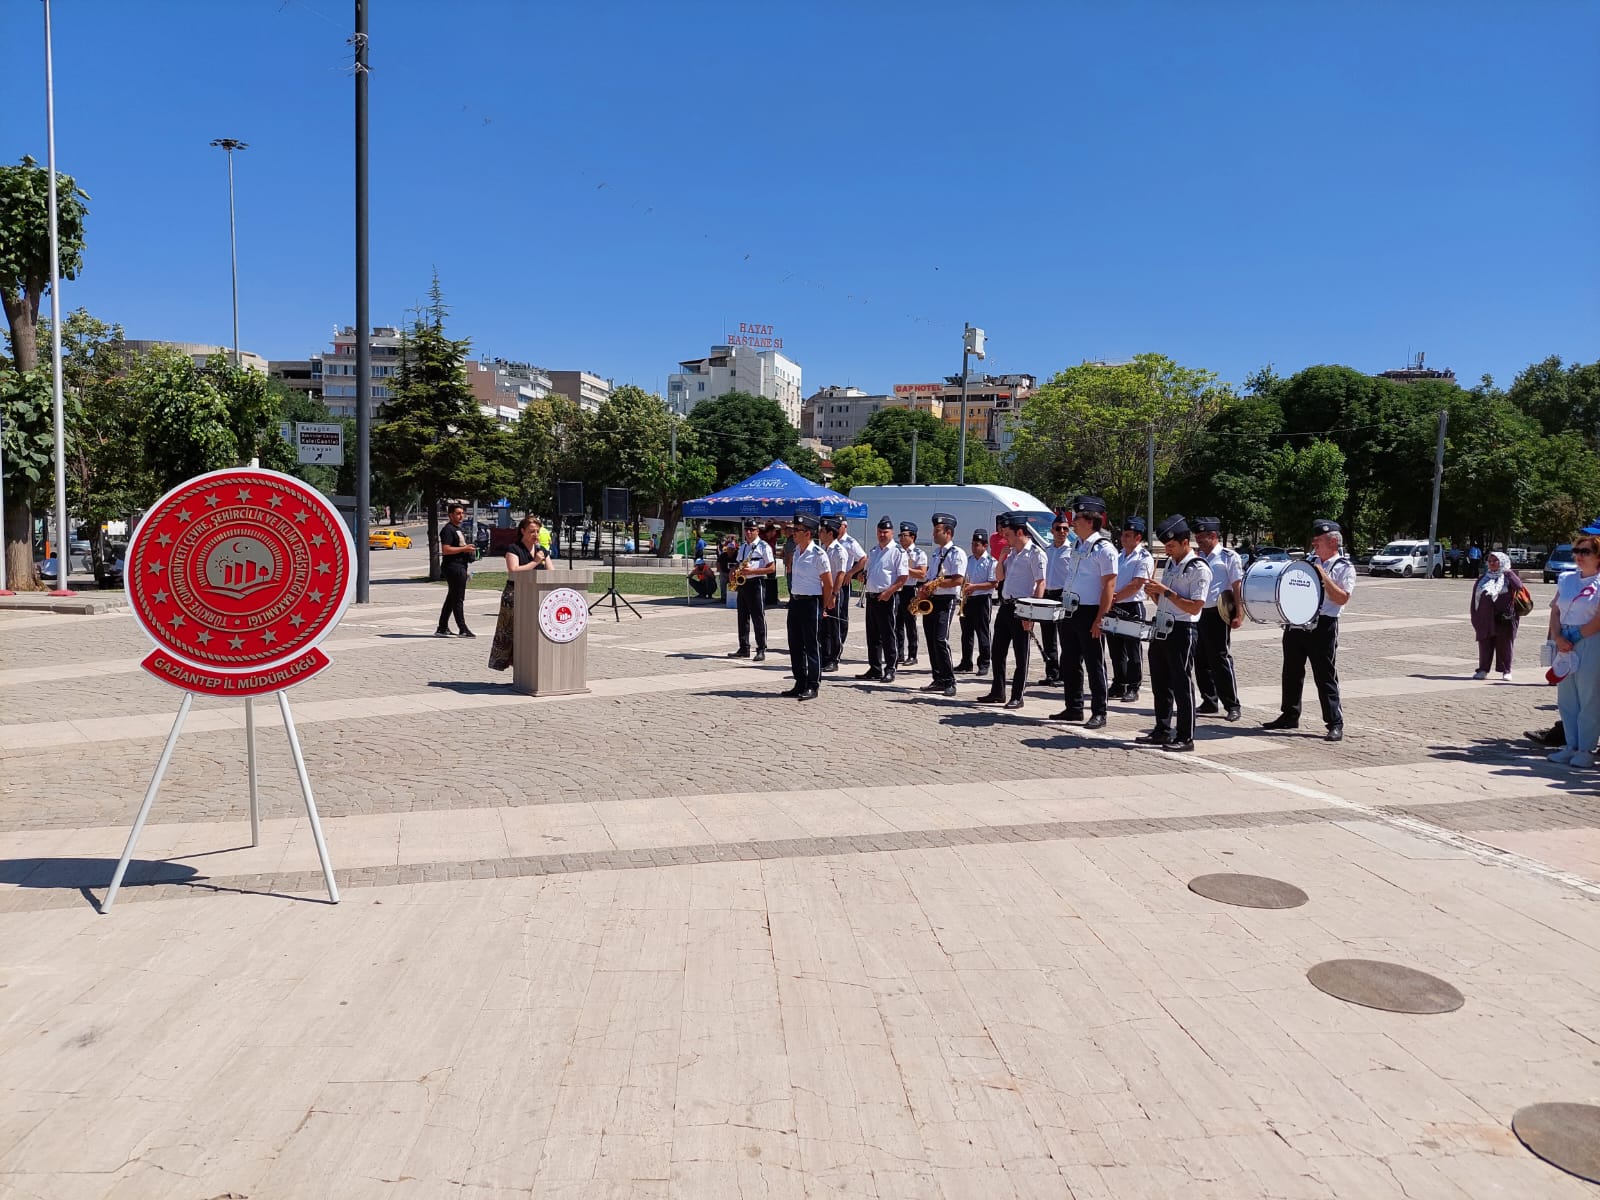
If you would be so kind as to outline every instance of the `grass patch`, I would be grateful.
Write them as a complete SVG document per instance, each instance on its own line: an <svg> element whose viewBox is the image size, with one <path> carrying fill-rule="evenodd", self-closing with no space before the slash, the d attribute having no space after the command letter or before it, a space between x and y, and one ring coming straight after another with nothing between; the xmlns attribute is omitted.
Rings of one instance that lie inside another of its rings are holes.
<svg viewBox="0 0 1600 1200"><path fill-rule="evenodd" d="M688 595L687 572L662 574L619 571L616 576L616 585L619 592L624 594L675 597ZM503 588L506 576L499 572L482 572L473 575L468 582L469 589L498 591ZM592 594L604 593L611 585L610 570L597 571L587 590ZM787 579L779 579L780 596L788 596Z"/></svg>

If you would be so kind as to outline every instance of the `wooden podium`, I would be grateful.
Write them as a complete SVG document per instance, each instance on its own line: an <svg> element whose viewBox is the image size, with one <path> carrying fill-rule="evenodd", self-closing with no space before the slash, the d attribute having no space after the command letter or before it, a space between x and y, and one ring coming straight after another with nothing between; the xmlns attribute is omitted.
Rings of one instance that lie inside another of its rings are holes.
<svg viewBox="0 0 1600 1200"><path fill-rule="evenodd" d="M587 630L589 618L587 589L593 577L593 568L568 568L554 566L549 570L519 572L514 576L515 596L513 652L513 688L522 693L540 696L554 696L587 693L586 678Z"/></svg>

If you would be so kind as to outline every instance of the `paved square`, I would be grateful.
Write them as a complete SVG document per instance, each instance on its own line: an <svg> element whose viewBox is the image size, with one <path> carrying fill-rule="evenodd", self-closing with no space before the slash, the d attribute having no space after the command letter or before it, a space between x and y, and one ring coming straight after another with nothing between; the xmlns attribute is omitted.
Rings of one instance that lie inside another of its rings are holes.
<svg viewBox="0 0 1600 1200"><path fill-rule="evenodd" d="M115 911L95 913L180 697L136 667L146 647L128 616L0 615L0 1198L504 1197L1325 1198L1590 1197L1598 1191L1530 1156L1509 1132L1512 1112L1536 1101L1600 1101L1600 777L1553 768L1519 740L1553 719L1554 690L1536 681L1542 610L1525 622L1516 684L1474 682L1466 582L1361 581L1340 635L1349 740L1259 733L1277 707L1278 633L1248 626L1235 643L1246 721L1204 721L1192 758L1134 747L1150 706L1118 706L1098 737L1040 720L1060 699L1035 688L1021 718L970 704L984 684L963 681L959 701L917 694L927 669L902 671L900 688L854 683L863 630L817 703L781 700L787 657L731 664L732 614L657 600L621 622L595 614L587 697L517 697L484 664L489 642L432 639L438 590L382 581L326 645L334 666L291 695L344 900L328 906L279 725L261 722L262 844L250 849L239 704L199 698ZM1442 976L1467 997L1456 1013L1407 1017L1340 1003L1305 981L1315 962L1356 956L1394 961ZM1213 871L1262 874L1302 887L1310 903L1278 911L1226 907L1189 892L1187 880ZM471 592L468 617L487 635L497 594Z"/></svg>

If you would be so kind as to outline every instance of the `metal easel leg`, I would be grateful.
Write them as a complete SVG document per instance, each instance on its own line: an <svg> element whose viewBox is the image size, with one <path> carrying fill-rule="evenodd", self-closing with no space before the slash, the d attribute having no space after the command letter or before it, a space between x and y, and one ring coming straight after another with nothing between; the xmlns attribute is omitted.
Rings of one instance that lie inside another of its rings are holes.
<svg viewBox="0 0 1600 1200"><path fill-rule="evenodd" d="M338 904L339 896L332 868L329 859L309 780L286 692L277 692L278 701L305 804L310 827L321 864L330 901Z"/></svg>
<svg viewBox="0 0 1600 1200"><path fill-rule="evenodd" d="M252 847L259 847L259 810L255 728L252 697L245 697L245 713L247 744L247 757L249 796L249 809Z"/></svg>
<svg viewBox="0 0 1600 1200"><path fill-rule="evenodd" d="M129 835L124 851L115 870L100 910L102 914L109 912L122 883L136 846L137 841L151 809L183 726L192 705L193 693L185 693L152 779Z"/></svg>

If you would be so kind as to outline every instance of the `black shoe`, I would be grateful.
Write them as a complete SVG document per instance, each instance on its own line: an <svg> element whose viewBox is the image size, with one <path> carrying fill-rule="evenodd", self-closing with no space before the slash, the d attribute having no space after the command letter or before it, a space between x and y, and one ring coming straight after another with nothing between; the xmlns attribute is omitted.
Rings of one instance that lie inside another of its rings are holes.
<svg viewBox="0 0 1600 1200"><path fill-rule="evenodd" d="M1077 723L1085 720L1083 711L1064 708L1058 712L1051 714L1048 719L1055 721L1061 721Z"/></svg>
<svg viewBox="0 0 1600 1200"><path fill-rule="evenodd" d="M974 669L973 665L971 661L963 661L954 666L953 670L958 673L971 673Z"/></svg>
<svg viewBox="0 0 1600 1200"><path fill-rule="evenodd" d="M809 688L798 693L795 698L799 701L804 701L816 699L818 695L817 690Z"/></svg>
<svg viewBox="0 0 1600 1200"><path fill-rule="evenodd" d="M976 702L982 704L1002 704L1005 700L1003 694L991 691L977 698Z"/></svg>
<svg viewBox="0 0 1600 1200"><path fill-rule="evenodd" d="M1139 736L1134 739L1137 743L1164 746L1171 740L1171 736L1163 731L1153 730L1148 733Z"/></svg>
<svg viewBox="0 0 1600 1200"><path fill-rule="evenodd" d="M1226 716L1226 720L1230 722L1238 722L1241 718L1241 710L1237 705L1227 709Z"/></svg>
<svg viewBox="0 0 1600 1200"><path fill-rule="evenodd" d="M984 661L979 663L975 669L975 673L982 675L988 675L991 670L991 662Z"/></svg>
<svg viewBox="0 0 1600 1200"><path fill-rule="evenodd" d="M1179 740L1172 740L1165 743L1162 748L1166 751L1173 752L1192 752L1195 747L1193 740L1177 741Z"/></svg>
<svg viewBox="0 0 1600 1200"><path fill-rule="evenodd" d="M1325 740L1332 742L1338 742L1344 740L1344 730L1342 725L1337 725L1329 728L1325 736Z"/></svg>
<svg viewBox="0 0 1600 1200"><path fill-rule="evenodd" d="M1101 714L1092 715L1085 723L1083 727L1087 730L1097 730L1105 727L1107 723L1106 715Z"/></svg>
<svg viewBox="0 0 1600 1200"><path fill-rule="evenodd" d="M1262 728L1268 730L1293 730L1298 728L1298 719L1281 714L1278 718L1264 724Z"/></svg>
<svg viewBox="0 0 1600 1200"><path fill-rule="evenodd" d="M896 676L894 671L887 671L883 677L883 681L887 683L891 683L895 681Z"/></svg>
<svg viewBox="0 0 1600 1200"><path fill-rule="evenodd" d="M1139 703L1139 689L1135 688L1130 692L1124 692L1122 697L1124 704L1135 704Z"/></svg>
<svg viewBox="0 0 1600 1200"><path fill-rule="evenodd" d="M778 693L779 696L785 698L791 698L799 696L805 689L795 686Z"/></svg>
<svg viewBox="0 0 1600 1200"><path fill-rule="evenodd" d="M751 655L749 650L737 650L724 656L731 659L736 658L742 658L749 659Z"/></svg>
<svg viewBox="0 0 1600 1200"><path fill-rule="evenodd" d="M1196 715L1204 716L1217 715L1222 711L1216 702L1206 701L1195 709Z"/></svg>
<svg viewBox="0 0 1600 1200"><path fill-rule="evenodd" d="M1053 687L1058 687L1063 685L1063 681L1060 677L1053 674L1048 673L1036 686Z"/></svg>
<svg viewBox="0 0 1600 1200"><path fill-rule="evenodd" d="M955 684L953 682L946 685L942 690L942 695L946 697L954 697L958 694Z"/></svg>
<svg viewBox="0 0 1600 1200"><path fill-rule="evenodd" d="M943 691L946 685L941 682L935 681L922 686L919 690L924 692L939 691Z"/></svg>
<svg viewBox="0 0 1600 1200"><path fill-rule="evenodd" d="M766 651L763 649L759 649L754 652L753 659L754 662L761 662L766 660Z"/></svg>
<svg viewBox="0 0 1600 1200"><path fill-rule="evenodd" d="M448 638L452 636L448 629L436 629L434 636L440 638Z"/></svg>
<svg viewBox="0 0 1600 1200"><path fill-rule="evenodd" d="M822 665L820 669L826 673L836 673L839 669L839 664L836 662Z"/></svg>
<svg viewBox="0 0 1600 1200"><path fill-rule="evenodd" d="M1003 707L1009 710L1021 710L1024 706L1024 702L1020 697L1005 701Z"/></svg>
<svg viewBox="0 0 1600 1200"><path fill-rule="evenodd" d="M1124 688L1113 688L1108 691L1107 696L1107 700L1123 701L1126 697Z"/></svg>
<svg viewBox="0 0 1600 1200"><path fill-rule="evenodd" d="M457 636L463 638L475 638L475 634L470 630L464 628L458 631Z"/></svg>
<svg viewBox="0 0 1600 1200"><path fill-rule="evenodd" d="M884 677L882 673L876 669L872 669L855 676L859 680L877 680L881 681Z"/></svg>

